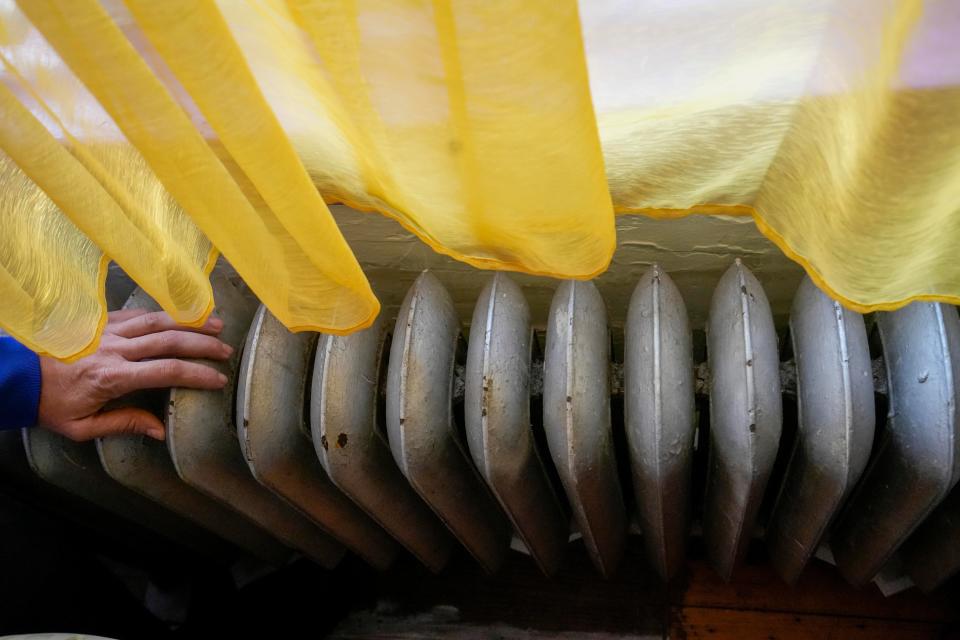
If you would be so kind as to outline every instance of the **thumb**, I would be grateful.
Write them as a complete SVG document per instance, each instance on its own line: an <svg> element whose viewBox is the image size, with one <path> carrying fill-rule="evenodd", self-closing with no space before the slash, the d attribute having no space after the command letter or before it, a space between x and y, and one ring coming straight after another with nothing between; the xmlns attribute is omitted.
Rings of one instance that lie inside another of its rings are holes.
<svg viewBox="0 0 960 640"><path fill-rule="evenodd" d="M164 425L157 417L145 410L131 407L127 407L94 414L73 423L71 437L77 440L84 440L111 435L130 434L142 434L158 440L163 440L165 433Z"/></svg>

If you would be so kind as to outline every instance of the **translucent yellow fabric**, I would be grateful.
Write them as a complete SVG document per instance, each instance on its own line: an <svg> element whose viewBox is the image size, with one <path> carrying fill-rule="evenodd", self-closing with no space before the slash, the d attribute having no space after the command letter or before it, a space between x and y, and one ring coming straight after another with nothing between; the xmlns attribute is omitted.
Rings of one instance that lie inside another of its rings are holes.
<svg viewBox="0 0 960 640"><path fill-rule="evenodd" d="M438 249L478 265L581 277L601 272L609 262L615 243L611 207L591 103L575 2L532 2L522 7L406 2L341 3L281 2L230 3L130 0L123 4L90 0L26 0L6 9L5 28L9 48L24 44L12 37L21 11L27 20L20 28L34 31L57 68L65 67L83 85L60 101L93 102L117 127L108 140L92 127L77 135L43 122L43 97L9 109L26 122L31 105L39 113L28 136L42 141L46 152L16 159L60 207L63 217L40 233L72 229L71 221L141 284L150 284L150 268L185 241L149 228L154 245L110 242L110 232L122 237L139 221L135 204L118 197L108 171L91 169L83 150L90 145L110 144L120 153L129 145L171 197L168 216L182 210L228 259L256 293L288 327L342 333L369 325L380 307L299 156L296 131L284 130L253 71L261 54L235 35L237 20L257 38L265 56L275 56L309 100L304 119L323 122L340 142L326 172L340 178L328 197L350 197L358 205L394 215ZM68 348L54 350L37 338L29 318L1 316L8 331L59 357L85 352L97 316L77 314L61 331L73 335ZM180 299L154 295L165 308L187 322L201 322L210 304L208 287L180 288ZM211 253L202 264L177 261L180 278L196 284L210 264ZM363 20L390 21L373 39L361 34ZM4 81L11 86L23 75L12 53ZM54 194L59 185L72 185L80 205ZM521 46L533 28L539 39ZM107 212L101 219L86 214L95 210ZM28 49L13 51L30 60ZM65 275L51 270L50 280Z"/></svg>
<svg viewBox="0 0 960 640"><path fill-rule="evenodd" d="M112 258L181 322L202 322L212 305L206 273L221 251L276 316L290 328L344 333L370 324L380 306L324 202L340 202L393 217L436 250L476 266L574 278L590 278L607 268L615 247L613 212L673 217L692 213L752 215L762 230L833 295L859 310L892 308L917 298L957 301L960 289L960 4L954 0L679 0L637 3L624 0L492 2L432 0L0 0L0 146L3 150L0 261L0 325L36 349L67 359L93 348L103 316L103 264Z"/></svg>
<svg viewBox="0 0 960 640"><path fill-rule="evenodd" d="M77 75L146 160L162 184L223 253L252 288L289 327L343 332L370 324L378 311L376 299L316 191L297 179L297 173L307 176L301 164L284 153L285 136L272 135L279 128L251 84L252 94L243 92L245 69L215 7L197 2L129 3L147 37L162 51L174 51L178 55L162 60L186 88L195 88L197 74L210 76L210 85L191 95L237 166L233 177L108 13L94 0L20 2L21 9ZM266 206L255 208L237 182L248 179ZM227 80L231 86L216 85L218 77ZM196 47L180 49L188 40Z"/></svg>
<svg viewBox="0 0 960 640"><path fill-rule="evenodd" d="M820 286L852 308L862 311L896 308L916 298L957 302L960 294L960 42L960 4L954 0L809 0L655 3L643 10L630 10L620 3L605 0L581 5L594 99L612 196L618 212L670 216L698 213L752 215L761 231L804 267Z"/></svg>
<svg viewBox="0 0 960 640"><path fill-rule="evenodd" d="M0 54L5 83L0 86L0 145L21 172L13 192L23 189L43 195L43 224L22 227L19 234L10 235L4 224L4 242L21 246L47 246L48 250L34 254L31 265L5 251L0 256L7 273L0 295L17 298L28 288L38 292L32 304L2 320L9 331L36 350L69 358L94 346L100 325L105 321L102 290L106 257L99 258L102 248L156 297L175 318L187 324L201 322L212 306L210 286L205 274L216 258L210 244L156 180L137 152L124 139L113 123L64 65L50 63L57 58L27 18L14 5L3 6ZM97 249L98 260L73 263L64 246L85 255L87 244ZM2 215L31 217L31 210L9 198ZM92 282L95 286L64 286L69 282Z"/></svg>
<svg viewBox="0 0 960 640"><path fill-rule="evenodd" d="M70 355L77 346L93 343L105 320L102 304L106 261L100 249L66 220L51 199L24 174L9 156L2 154L0 158L0 230L0 291L3 327L33 349L56 354Z"/></svg>
<svg viewBox="0 0 960 640"><path fill-rule="evenodd" d="M390 213L438 250L477 266L518 270L549 275L586 277L602 272L609 262L615 245L612 211L590 97L576 5L571 1L529 0L522 2L401 2L390 0L332 3L321 0L288 0L287 7L318 57L297 75L311 76L311 65L327 83L317 83L318 99L346 124L340 127L356 154L359 181L360 191L333 190L355 206ZM277 50L291 46L286 38L274 42Z"/></svg>

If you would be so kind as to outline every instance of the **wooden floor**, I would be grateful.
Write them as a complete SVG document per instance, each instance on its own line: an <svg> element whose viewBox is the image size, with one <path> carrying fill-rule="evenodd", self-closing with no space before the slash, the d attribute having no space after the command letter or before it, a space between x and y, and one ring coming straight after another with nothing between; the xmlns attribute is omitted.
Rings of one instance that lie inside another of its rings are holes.
<svg viewBox="0 0 960 640"><path fill-rule="evenodd" d="M541 576L529 558L514 552L504 569L495 576L485 577L467 557L459 557L440 576L432 576L408 561L386 573L365 576L373 600L358 607L339 623L330 638L418 639L452 637L514 640L521 638L755 638L768 639L959 638L960 594L956 580L934 595L924 595L914 588L885 599L874 584L859 590L846 585L834 567L815 559L795 587L786 586L772 570L758 544L729 584L721 581L703 561L702 549L692 548L686 576L668 589L645 566L637 540L632 538L618 574L609 581L598 577L580 546L572 546L563 570L551 580Z"/></svg>

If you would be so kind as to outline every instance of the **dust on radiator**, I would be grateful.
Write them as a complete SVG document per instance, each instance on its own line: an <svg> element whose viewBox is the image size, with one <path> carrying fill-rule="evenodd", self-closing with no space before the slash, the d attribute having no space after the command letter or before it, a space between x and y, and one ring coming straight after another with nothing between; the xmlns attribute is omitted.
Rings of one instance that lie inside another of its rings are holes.
<svg viewBox="0 0 960 640"><path fill-rule="evenodd" d="M960 568L960 487L960 444L956 411L960 378L960 320L954 307L925 302L867 318L845 309L804 280L794 298L787 335L780 346L769 305L760 283L738 259L723 276L713 294L706 334L706 362L698 363L684 301L668 275L654 265L637 282L624 326L622 362L614 362L604 302L592 282L562 282L554 294L545 334L535 331L522 290L504 273L492 276L477 301L467 342L450 296L432 273L424 272L410 289L393 326L382 317L368 330L346 337L289 332L250 296L242 282L219 267L211 276L226 341L236 348L233 360L216 364L234 383L221 393L180 389L127 400L154 406L167 419L166 443L139 436L119 436L78 444L39 428L1 436L0 470L37 484L50 483L208 557L225 562L247 555L277 566L298 552L329 568L349 549L373 566L385 570L403 549L437 573L460 545L488 572L497 571L516 537L546 576L560 567L572 532L581 536L597 571L610 576L620 561L628 532L640 532L649 563L665 581L682 571L690 530L701 532L713 567L728 580L753 537L763 535L775 567L787 582L795 581L818 548L828 544L845 579L861 586L894 561L924 590L932 590ZM158 308L138 289L127 300L126 307ZM695 463L705 465L705 491L693 484Z"/></svg>

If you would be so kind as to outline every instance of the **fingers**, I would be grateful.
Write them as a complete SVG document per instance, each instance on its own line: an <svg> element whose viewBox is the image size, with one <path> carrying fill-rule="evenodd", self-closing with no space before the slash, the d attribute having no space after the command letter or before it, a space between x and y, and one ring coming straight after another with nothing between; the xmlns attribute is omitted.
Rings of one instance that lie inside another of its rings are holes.
<svg viewBox="0 0 960 640"><path fill-rule="evenodd" d="M124 309L122 310L112 311L108 313L108 324L106 330L111 330L111 326L137 316L142 315L147 313L147 310L143 309Z"/></svg>
<svg viewBox="0 0 960 640"><path fill-rule="evenodd" d="M75 441L83 441L105 436L121 434L142 434L158 440L164 440L165 431L163 423L154 415L142 409L128 407L95 414L82 419L72 421L55 430Z"/></svg>
<svg viewBox="0 0 960 640"><path fill-rule="evenodd" d="M111 391L111 396L118 397L137 390L158 388L177 387L213 390L222 389L227 381L227 377L208 365L174 359L161 359L144 362L127 363L121 367L111 370L110 374L113 378L108 385Z"/></svg>
<svg viewBox="0 0 960 640"><path fill-rule="evenodd" d="M203 326L194 328L177 324L166 312L151 312L138 315L122 321L115 326L111 328L111 332L122 337L133 338L164 331L175 330L213 335L218 335L223 327L223 321L217 318L210 318Z"/></svg>
<svg viewBox="0 0 960 640"><path fill-rule="evenodd" d="M181 330L167 330L122 341L115 347L118 353L129 360L135 361L150 358L168 357L183 358L204 358L216 360L226 360L232 353L234 349L213 336Z"/></svg>

